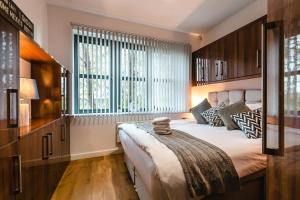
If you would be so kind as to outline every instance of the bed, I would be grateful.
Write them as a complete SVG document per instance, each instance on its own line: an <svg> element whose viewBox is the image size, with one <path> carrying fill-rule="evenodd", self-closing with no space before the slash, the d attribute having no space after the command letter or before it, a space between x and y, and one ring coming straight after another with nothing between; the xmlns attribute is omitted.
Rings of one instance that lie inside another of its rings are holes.
<svg viewBox="0 0 300 200"><path fill-rule="evenodd" d="M137 128L132 124L121 124L119 131L119 137L124 150L124 159L140 199L145 200L174 199L190 199L186 191L186 187L182 170L178 161L172 151L157 141L148 134ZM202 125L198 124L192 119L186 120L175 120L171 122L171 128L183 131L217 146L227 153L231 159L240 179L241 187L239 191L221 194L215 194L203 198L206 199L265 199L264 190L266 157L261 154L261 139L252 140L245 137L243 133L239 130L228 131L225 127L211 127L207 125ZM256 105L260 103L260 90L233 90L235 91L210 92L208 98L211 105L217 105L222 102L229 104L239 101L244 100L247 104ZM145 151L141 145L144 141L146 145L152 145L152 148L159 152L165 152L160 156L158 152L157 155L153 154L152 157ZM160 174L166 173L166 177L170 182L171 186L168 188L162 186ZM136 132L141 136L141 143L137 143L135 139L129 136L131 132ZM157 159L162 160L170 165L157 166ZM170 198L170 192L165 192L171 189L174 191Z"/></svg>

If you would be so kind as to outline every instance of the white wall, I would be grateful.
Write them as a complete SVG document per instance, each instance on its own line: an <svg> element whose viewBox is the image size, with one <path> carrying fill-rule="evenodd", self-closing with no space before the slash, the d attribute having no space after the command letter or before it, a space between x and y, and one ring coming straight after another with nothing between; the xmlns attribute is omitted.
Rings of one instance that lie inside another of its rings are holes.
<svg viewBox="0 0 300 200"><path fill-rule="evenodd" d="M25 14L34 24L34 37L35 41L44 48L47 49L48 45L48 27L47 22L48 24L47 15L47 11L46 0L14 0L14 1L17 5Z"/></svg>
<svg viewBox="0 0 300 200"><path fill-rule="evenodd" d="M68 9L52 5L48 5L48 13L49 47L49 52L55 57L64 65L70 69L71 69L72 65L72 35L71 22L99 27L104 28L111 30L115 30L149 36L167 40L182 42L189 42L193 45L194 49L198 48L201 42L198 37L183 33L171 31L153 27L135 23L131 23L129 22L89 13L75 10Z"/></svg>
<svg viewBox="0 0 300 200"><path fill-rule="evenodd" d="M256 1L243 9L237 13L226 19L221 23L210 30L204 33L203 34L203 40L201 44L203 46L215 41L220 38L224 36L257 19L267 14L267 0L256 0Z"/></svg>

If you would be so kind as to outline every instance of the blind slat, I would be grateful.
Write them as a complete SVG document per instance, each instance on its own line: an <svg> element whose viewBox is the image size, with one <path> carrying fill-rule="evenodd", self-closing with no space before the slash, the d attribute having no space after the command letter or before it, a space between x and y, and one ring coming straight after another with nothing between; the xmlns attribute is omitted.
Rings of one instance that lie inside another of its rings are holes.
<svg viewBox="0 0 300 200"><path fill-rule="evenodd" d="M74 50L78 55L74 58L76 71L79 73L74 76L74 81L78 87L74 97L75 104L76 108L74 108L75 114L98 115L105 115L106 116L125 113L136 113L134 119L144 119L143 113L157 113L159 117L163 113L167 113L187 111L189 79L189 45L168 42L131 34L109 31L93 27L81 26L74 26L73 33L76 37ZM197 69L197 79L201 70ZM200 62L197 60L198 67ZM111 116L108 120L112 120Z"/></svg>

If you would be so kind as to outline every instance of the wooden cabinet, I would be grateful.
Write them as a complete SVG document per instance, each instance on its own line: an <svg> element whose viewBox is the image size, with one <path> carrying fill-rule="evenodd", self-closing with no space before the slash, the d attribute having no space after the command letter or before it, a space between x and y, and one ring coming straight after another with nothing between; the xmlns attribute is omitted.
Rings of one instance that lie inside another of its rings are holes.
<svg viewBox="0 0 300 200"><path fill-rule="evenodd" d="M18 137L19 133L18 126L18 115L19 111L18 107L19 99L19 58L18 54L19 38L19 31L7 21L0 16L0 105L0 177L0 199L11 200L16 199L22 189L21 180L21 171L19 170L21 166L20 159Z"/></svg>
<svg viewBox="0 0 300 200"><path fill-rule="evenodd" d="M237 77L243 77L261 74L261 45L262 47L261 40L262 34L261 29L262 25L265 21L265 19L264 18L256 21L250 24L239 31L238 32L237 41L238 39L238 54L237 61L238 59Z"/></svg>
<svg viewBox="0 0 300 200"><path fill-rule="evenodd" d="M300 0L268 0L268 22L265 26L264 35L265 42L263 74L264 101L263 118L268 120L262 120L263 146L263 150L267 155L267 186L266 191L268 200L293 200L300 199L300 134L300 98L299 100L300 92L300 70L299 66L300 60Z"/></svg>
<svg viewBox="0 0 300 200"><path fill-rule="evenodd" d="M24 200L40 199L45 200L50 199L70 159L70 144L69 121L66 116L68 108L67 101L68 82L64 79L68 78L68 71L63 67L51 56L32 40L25 35L0 16L0 117L0 199L11 200L19 199ZM31 107L32 119L29 126L20 127L18 123L19 111L19 81L20 77L19 72L19 59L21 58L27 61L31 64L31 78L36 80L40 99L32 102ZM60 77L63 77L64 83L63 84Z"/></svg>
<svg viewBox="0 0 300 200"><path fill-rule="evenodd" d="M66 120L62 117L61 119L51 120L48 122L34 122L37 123L46 123L46 125L31 132L20 138L20 150L22 158L23 184L23 191L21 195L22 199L50 199L69 161L69 145L66 141L70 140L68 136L63 133L64 129L61 129L62 125ZM69 129L66 124L65 129Z"/></svg>
<svg viewBox="0 0 300 200"><path fill-rule="evenodd" d="M266 17L262 17L247 25L202 48L192 53L192 69L193 67L192 73L196 73L197 65L196 59L208 59L208 68L209 68L207 76L208 81L204 82L206 84L218 82L257 77L261 76L261 34L262 34L261 30L262 24L266 21ZM193 86L198 85L202 85L202 81L196 80L198 76L192 75L193 81Z"/></svg>
<svg viewBox="0 0 300 200"><path fill-rule="evenodd" d="M229 35L224 38L224 46L227 47L232 47L230 48L225 48L224 51L224 60L227 61L227 78L230 79L237 77L237 73L238 65L237 61L238 59L238 54L237 43L238 45L237 39L237 35L239 35L235 32Z"/></svg>

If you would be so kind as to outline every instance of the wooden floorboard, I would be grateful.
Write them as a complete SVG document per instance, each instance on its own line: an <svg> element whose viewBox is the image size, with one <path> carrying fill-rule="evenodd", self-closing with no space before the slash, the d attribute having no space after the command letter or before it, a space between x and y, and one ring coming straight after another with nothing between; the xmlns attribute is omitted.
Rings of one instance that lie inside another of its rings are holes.
<svg viewBox="0 0 300 200"><path fill-rule="evenodd" d="M65 172L55 192L52 197L52 200L138 200L137 194L134 190L134 188L126 167L123 161L123 155L115 155L96 158L85 159L81 160L77 160L70 163Z"/></svg>

